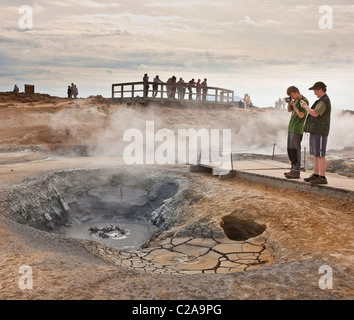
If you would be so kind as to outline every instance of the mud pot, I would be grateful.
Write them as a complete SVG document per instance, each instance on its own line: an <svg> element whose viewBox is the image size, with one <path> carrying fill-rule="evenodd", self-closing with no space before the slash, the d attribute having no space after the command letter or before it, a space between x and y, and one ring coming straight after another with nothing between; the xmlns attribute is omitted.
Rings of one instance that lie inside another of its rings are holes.
<svg viewBox="0 0 354 320"><path fill-rule="evenodd" d="M98 256L121 266L149 272L168 273L224 273L242 271L269 264L273 261L266 242L266 226L236 218L231 215L222 218L219 225L209 226L203 221L194 221L174 234L169 232L184 216L179 207L185 200L182 193L188 189L187 180L180 176L168 173L157 176L147 170L141 172L127 168L113 171L105 169L75 170L57 172L44 175L40 178L18 185L10 191L6 203L6 209L14 220L40 230L75 239L85 240L86 247ZM166 235L160 242L156 239L162 234Z"/></svg>

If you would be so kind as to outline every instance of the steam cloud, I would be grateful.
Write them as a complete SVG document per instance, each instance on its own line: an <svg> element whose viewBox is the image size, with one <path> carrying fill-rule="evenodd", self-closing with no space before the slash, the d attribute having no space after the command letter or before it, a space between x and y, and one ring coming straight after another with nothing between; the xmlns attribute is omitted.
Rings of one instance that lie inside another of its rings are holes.
<svg viewBox="0 0 354 320"><path fill-rule="evenodd" d="M242 153L262 153L271 154L274 142L280 149L276 149L276 153L286 153L287 129L290 115L287 111L270 108L247 110L235 108L228 109L206 108L197 108L191 105L188 109L177 106L171 107L152 105L147 107L141 106L128 106L122 105L112 111L111 115L108 117L93 111L88 110L83 114L78 115L78 110L65 110L52 117L52 129L63 132L67 126L73 136L89 147L89 155L94 156L111 156L122 157L124 148L130 143L123 141L124 132L129 129L138 129L145 135L146 121L154 121L155 127L155 132L161 129L172 130L177 137L178 129L208 129L219 129L221 134L223 129L231 129L232 135L232 151ZM354 113L350 111L332 110L331 129L328 142L328 149L339 150L354 145L354 133L351 129L354 122ZM80 129L80 122L85 122L85 117L89 118L96 117L98 121L94 132L83 134ZM308 148L308 140L305 135L302 146ZM155 147L162 143L156 142ZM223 143L219 143L220 149ZM220 150L227 152L231 150Z"/></svg>

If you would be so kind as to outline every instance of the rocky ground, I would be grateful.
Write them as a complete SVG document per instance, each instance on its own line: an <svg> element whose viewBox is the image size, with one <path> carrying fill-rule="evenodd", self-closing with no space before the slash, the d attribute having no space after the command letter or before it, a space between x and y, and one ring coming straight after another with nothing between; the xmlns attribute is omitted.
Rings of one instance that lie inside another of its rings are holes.
<svg viewBox="0 0 354 320"><path fill-rule="evenodd" d="M122 135L127 128L138 128L143 131L146 120L155 120L156 129L188 127L201 128L235 128L235 135L243 133L241 123L248 121L257 122L267 117L268 110L251 109L211 110L181 109L169 107L120 106L100 97L72 100L41 95L28 96L0 93L0 186L2 190L0 220L0 299L261 299L354 299L353 249L354 211L353 201L297 191L288 191L245 181L237 178L223 181L205 173L189 173L189 165L169 165L152 167L158 175L180 174L189 186L178 195L179 202L175 209L180 218L167 230L151 241L150 247L158 247L160 251L145 251L151 256L133 255L120 259L124 254L96 243L77 240L39 230L15 221L6 205L12 189L21 184L36 180L44 174L78 168L94 169L104 167L124 170L116 158L122 153ZM266 241L269 252L268 263L245 271L232 270L228 273L207 272L201 273L183 272L176 275L172 272L156 273L156 269L130 267L145 261L168 265L175 271L176 258L186 257L185 263L194 271L190 250L196 244L202 252L206 248L205 243L216 252L224 254L223 266L227 266L229 248L222 245L229 240L222 226L226 219L233 221L252 221L266 228L259 238L253 238L248 245L263 246ZM330 171L349 176L353 174L354 149L349 148L330 152L328 167ZM278 137L279 125L266 123L267 135ZM26 266L31 267L33 284L32 288L26 288L27 281ZM171 250L184 241L185 252ZM286 123L289 116L278 109L279 117ZM215 240L210 234L199 231L206 229L219 235ZM250 145L255 137L243 138ZM286 160L286 156L280 154L278 160ZM248 145L241 145L242 150Z"/></svg>

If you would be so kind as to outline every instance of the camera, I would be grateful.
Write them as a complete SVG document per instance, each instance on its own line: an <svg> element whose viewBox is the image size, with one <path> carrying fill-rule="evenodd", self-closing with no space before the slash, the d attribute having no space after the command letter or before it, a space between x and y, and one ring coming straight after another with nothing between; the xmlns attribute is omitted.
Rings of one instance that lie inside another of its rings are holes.
<svg viewBox="0 0 354 320"><path fill-rule="evenodd" d="M283 99L288 103L289 103L293 100L292 99L291 97L287 97Z"/></svg>

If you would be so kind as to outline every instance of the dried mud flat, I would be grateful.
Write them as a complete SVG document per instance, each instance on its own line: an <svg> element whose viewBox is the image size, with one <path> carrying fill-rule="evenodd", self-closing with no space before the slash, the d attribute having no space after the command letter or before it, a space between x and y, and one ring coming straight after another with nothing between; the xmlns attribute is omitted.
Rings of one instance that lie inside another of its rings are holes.
<svg viewBox="0 0 354 320"><path fill-rule="evenodd" d="M170 251L171 244L178 245L180 241L192 241L188 245L213 242L213 238L197 229L195 225L218 233L219 243L211 244L216 251L228 250L225 244L228 240L220 224L225 217L255 222L267 228L261 235L250 240L254 246L263 245L265 240L270 254L265 265L244 271L225 273L208 272L193 274L156 273L153 269L139 269L139 261L130 255L130 265L117 263L107 251L115 251L97 243L81 241L42 231L14 221L2 205L0 215L0 299L244 299L354 299L353 249L354 209L353 200L316 195L310 193L284 190L245 181L237 178L222 181L211 175L202 173L189 173L189 166L165 166L148 166L147 170L155 171L157 175L178 175L188 186L182 192L176 211L181 218L151 242L150 246L161 247L148 258L156 263L165 263L181 257ZM10 94L2 94L0 103L1 121L0 185L3 194L15 186L35 180L43 174L82 169L112 168L123 171L124 165L117 164L119 160L108 155L87 156L101 140L91 134L101 128L109 128L113 110L118 109L123 117L129 118L139 112L143 120L151 116L147 109L139 107L130 108L112 105L109 101L95 98L71 101L47 96L14 97ZM31 266L33 274L33 288L29 290L19 288L20 275L19 270L22 265ZM175 126L176 112L172 107L153 114L162 122ZM323 266L329 266L333 271L333 289L321 289L320 284L327 272L321 273ZM242 116L256 117L264 111L238 110ZM187 110L189 123L197 122L200 113ZM215 116L210 110L201 120L207 122ZM350 149L344 151L346 159L354 159ZM59 113L64 122L52 121ZM221 115L227 122L227 115Z"/></svg>

